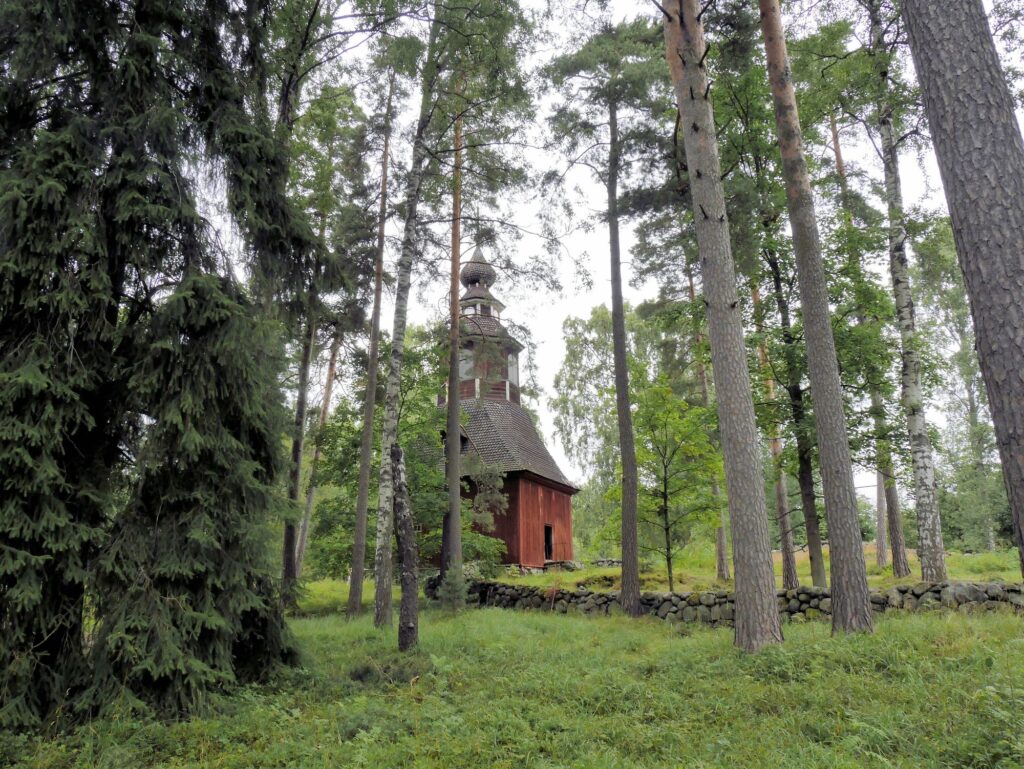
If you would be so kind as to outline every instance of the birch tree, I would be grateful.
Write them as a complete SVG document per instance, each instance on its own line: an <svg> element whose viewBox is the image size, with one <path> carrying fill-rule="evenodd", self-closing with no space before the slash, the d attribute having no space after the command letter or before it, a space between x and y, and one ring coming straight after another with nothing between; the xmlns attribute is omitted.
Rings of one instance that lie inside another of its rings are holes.
<svg viewBox="0 0 1024 769"><path fill-rule="evenodd" d="M393 464L389 460L392 446L398 443L399 398L401 383L401 369L404 347L413 264L418 251L418 209L428 155L427 135L435 115L435 89L439 75L440 37L443 23L440 0L435 1L420 76L420 102L412 140L412 156L407 174L404 198L404 221L400 255L398 262L390 354L387 363L382 430L374 569L375 590L374 623L379 628L392 623L392 560L394 501Z"/></svg>

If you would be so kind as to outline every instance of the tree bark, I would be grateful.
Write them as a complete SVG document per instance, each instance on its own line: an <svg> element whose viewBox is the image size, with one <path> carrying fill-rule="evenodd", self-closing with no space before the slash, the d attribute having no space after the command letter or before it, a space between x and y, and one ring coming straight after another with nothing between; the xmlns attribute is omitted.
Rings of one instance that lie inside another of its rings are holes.
<svg viewBox="0 0 1024 769"><path fill-rule="evenodd" d="M685 150L706 305L733 541L736 598L735 644L744 650L755 651L783 639L776 600L771 545L768 532L763 470L736 281L712 106L709 99L710 85L703 62L707 52L697 0L677 0L669 4L664 27L666 55L676 93Z"/></svg>
<svg viewBox="0 0 1024 769"><path fill-rule="evenodd" d="M727 535L723 514L720 513L715 539L716 551L716 577L721 582L727 582L730 578ZM709 384L703 360L696 358L696 372L701 398L701 405L707 410L710 406ZM688 281L689 297L691 304L696 303L696 291L691 267L688 262L685 269ZM698 349L704 341L696 322L693 331L693 349ZM712 497L717 500L720 496L720 489L716 478L712 483Z"/></svg>
<svg viewBox="0 0 1024 769"><path fill-rule="evenodd" d="M384 120L384 144L381 163L381 178L376 251L373 302L368 349L367 375L360 448L360 458L356 513L353 536L353 550L346 613L351 617L361 613L368 516L370 474L372 467L372 451L377 388L381 306L387 211L388 177L395 74L393 70L389 74L389 81Z"/></svg>
<svg viewBox="0 0 1024 769"><path fill-rule="evenodd" d="M970 331L965 321L957 330L959 348L957 357L961 363L958 367L964 387L968 428L969 434L968 438L973 468L977 478L982 478L985 473L985 455L986 451L982 434L979 398L976 386L976 373L974 369L965 365L964 360L973 356L970 343ZM995 522L990 512L985 517L983 523L987 550L992 551L996 550L995 529Z"/></svg>
<svg viewBox="0 0 1024 769"><path fill-rule="evenodd" d="M321 442L318 436L310 466L311 470L310 479L307 490L304 514L301 523L296 551L296 578L301 577L302 568L307 547L308 531L313 511L316 490L318 482L318 469L321 456ZM326 424L330 411L330 405L336 373L336 364L342 335L336 326L332 338L323 398L320 411L318 425L318 432L322 432Z"/></svg>
<svg viewBox="0 0 1024 769"><path fill-rule="evenodd" d="M669 499L669 478L670 468L667 463L663 463L662 470L661 509L662 524L665 547L665 557L668 580L669 592L674 594L673 554L672 550L671 527Z"/></svg>
<svg viewBox="0 0 1024 769"><path fill-rule="evenodd" d="M831 325L825 276L810 181L803 152L800 125L779 8L777 0L759 0L769 79L772 90L800 291L826 514L829 531L833 610L833 632L870 631L872 621L857 502L838 365Z"/></svg>
<svg viewBox="0 0 1024 769"><path fill-rule="evenodd" d="M779 313L787 370L787 381L784 386L789 399L791 419L796 443L798 463L797 481L801 499L801 508L804 521L813 586L827 588L827 581L817 504L813 466L813 443L801 379L797 341L793 333L789 301L784 291L781 268L777 254L766 250L765 255L772 277L773 292Z"/></svg>
<svg viewBox="0 0 1024 769"><path fill-rule="evenodd" d="M637 616L641 613L640 596L637 511L638 477L629 386L628 362L622 289L618 206L618 180L620 168L620 153L616 105L614 99L609 102L609 160L607 186L607 209L611 267L613 362L621 470L621 554L622 560L620 602L623 612L631 616Z"/></svg>
<svg viewBox="0 0 1024 769"><path fill-rule="evenodd" d="M885 478L880 470L876 470L876 565L883 569L888 566L886 527L886 511Z"/></svg>
<svg viewBox="0 0 1024 769"><path fill-rule="evenodd" d="M887 529L889 534L888 539L892 549L893 572L896 577L904 577L910 574L906 551L898 494L892 460L891 444L889 440L890 430L887 420L883 397L877 386L869 382L876 457L876 471L882 479L885 498L880 509L884 515L879 521L877 528L876 555L878 564L883 567L887 564L885 549ZM847 217L853 218L849 190L836 119L833 114L830 119L834 151L841 196L841 204ZM864 281L863 265L858 253L852 257L858 280ZM856 319L859 326L864 326L868 322L862 308L858 306Z"/></svg>
<svg viewBox="0 0 1024 769"><path fill-rule="evenodd" d="M418 245L418 207L427 157L426 136L433 115L432 100L438 72L436 47L441 25L439 4L435 3L423 77L419 115L413 142L412 157L407 178L405 198L405 218L401 252L398 264L391 351L389 357L382 430L377 531L375 551L375 587L374 624L379 628L392 623L392 570L393 502L394 492L392 463L388 461L391 446L397 442L402 357L403 357L412 267Z"/></svg>
<svg viewBox="0 0 1024 769"><path fill-rule="evenodd" d="M898 161L898 151L892 122L893 114L888 79L888 57L886 53L880 4L873 1L870 12L871 45L882 94L876 107L883 165L888 224L889 260L897 322L901 343L901 371L902 397L910 444L915 491L915 506L919 533L918 556L924 581L939 582L946 580L944 548L936 491L933 453L925 417L924 395L921 378L920 345L917 334L906 247L907 237Z"/></svg>
<svg viewBox="0 0 1024 769"><path fill-rule="evenodd" d="M876 436L883 435L883 439L876 442L876 449L878 453L877 469L884 479L885 485L885 504L887 529L894 576L903 578L910 575L911 571L906 550L901 510L889 437L889 426L885 419L877 415L884 410L880 396L874 395L872 402L872 411L875 412L874 423Z"/></svg>
<svg viewBox="0 0 1024 769"><path fill-rule="evenodd" d="M444 538L441 565L442 580L452 571L458 584L452 586L457 593L461 592L462 563L461 520L461 438L459 385L460 381L460 305L459 301L461 240L462 146L462 119L461 115L454 120L454 164L452 181L453 185L449 322L449 349L446 434L446 479L448 495L448 509L444 519Z"/></svg>
<svg viewBox="0 0 1024 769"><path fill-rule="evenodd" d="M308 383L316 326L312 311L307 314L307 327L303 342L300 361L297 400L293 429L291 459L289 477L288 498L293 504L293 509L297 508L300 496L303 451L304 446ZM296 526L289 511L289 518L285 523L282 553L283 562L282 571L282 597L285 605L291 607L295 605L297 581L296 536Z"/></svg>
<svg viewBox="0 0 1024 769"><path fill-rule="evenodd" d="M780 535L780 547L783 570L783 588L788 590L799 587L799 580L795 559L793 531L790 519L787 482L782 464L783 444L776 424L772 424L769 446L773 462L773 470L776 477L774 486L776 506L776 517ZM770 368L766 345L763 340L758 345L757 354L766 389L766 396L768 403L775 404L775 381ZM756 330L760 336L763 332L763 324L761 320L761 298L758 286L754 283L751 288Z"/></svg>
<svg viewBox="0 0 1024 769"><path fill-rule="evenodd" d="M394 487L394 510L401 571L400 579L401 591L398 636L398 651L407 651L418 643L418 583L417 562L418 558L415 534L415 528L409 495L403 452L399 445L393 444L390 451L390 458L393 465Z"/></svg>
<svg viewBox="0 0 1024 769"><path fill-rule="evenodd" d="M991 410L1013 522L1014 535L1024 575L1024 332L1024 261L1024 147L1011 96L1002 71L981 0L966 0L938 4L921 0L904 0L903 12L951 217L960 265L963 271L974 324L977 350Z"/></svg>

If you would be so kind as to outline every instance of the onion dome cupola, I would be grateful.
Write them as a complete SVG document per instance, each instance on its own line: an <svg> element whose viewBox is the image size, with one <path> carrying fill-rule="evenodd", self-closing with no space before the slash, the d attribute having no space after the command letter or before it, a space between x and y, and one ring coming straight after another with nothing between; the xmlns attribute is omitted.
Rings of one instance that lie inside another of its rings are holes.
<svg viewBox="0 0 1024 769"><path fill-rule="evenodd" d="M460 300L463 316L482 315L499 317L505 306L491 294L490 289L497 277L496 272L492 266L485 260L481 247L477 245L474 250L469 261L462 267L460 274L460 280L465 290Z"/></svg>

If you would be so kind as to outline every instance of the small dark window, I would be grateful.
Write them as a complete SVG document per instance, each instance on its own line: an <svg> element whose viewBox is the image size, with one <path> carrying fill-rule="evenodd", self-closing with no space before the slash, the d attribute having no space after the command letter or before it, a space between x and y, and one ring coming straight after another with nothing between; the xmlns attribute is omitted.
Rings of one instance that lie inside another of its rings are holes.
<svg viewBox="0 0 1024 769"><path fill-rule="evenodd" d="M487 316L491 316L491 307L488 305L481 305L481 311L482 315Z"/></svg>
<svg viewBox="0 0 1024 769"><path fill-rule="evenodd" d="M553 560L553 527L550 525L545 525L544 530L544 557L546 561Z"/></svg>

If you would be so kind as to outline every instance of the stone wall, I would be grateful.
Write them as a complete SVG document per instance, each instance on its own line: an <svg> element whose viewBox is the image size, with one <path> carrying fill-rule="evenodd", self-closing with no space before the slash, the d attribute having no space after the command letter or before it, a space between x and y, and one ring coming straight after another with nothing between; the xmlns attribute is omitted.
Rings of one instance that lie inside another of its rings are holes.
<svg viewBox="0 0 1024 769"><path fill-rule="evenodd" d="M872 610L879 613L896 610L920 611L939 608L964 612L1001 609L1024 612L1024 585L995 583L919 583L914 585L903 585L884 591L874 591L871 595ZM474 605L591 614L611 614L621 612L617 592L597 592L582 588L571 590L533 587L481 580L468 583L469 603ZM641 593L643 612L670 621L702 622L710 624L731 624L734 610L734 594L722 590L686 593ZM795 590L777 591L779 610L784 621L822 618L831 614L831 597L827 590L815 587L801 587ZM426 591L427 597L435 598L437 580L427 580Z"/></svg>

